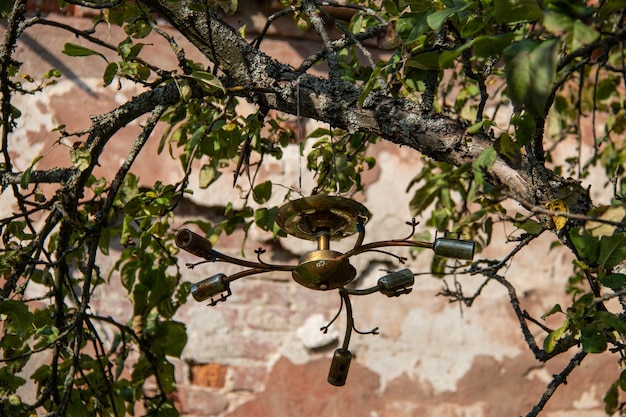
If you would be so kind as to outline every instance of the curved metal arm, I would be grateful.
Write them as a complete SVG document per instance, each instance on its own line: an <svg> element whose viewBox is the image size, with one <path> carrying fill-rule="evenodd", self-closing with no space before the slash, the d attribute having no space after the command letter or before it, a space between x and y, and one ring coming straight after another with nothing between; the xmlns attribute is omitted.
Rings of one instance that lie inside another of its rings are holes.
<svg viewBox="0 0 626 417"><path fill-rule="evenodd" d="M356 255L379 248L386 247L413 247L432 248L433 243L421 241L403 240L389 240L387 241L382 241L369 243L355 248L343 254L339 259L346 259L352 256Z"/></svg>
<svg viewBox="0 0 626 417"><path fill-rule="evenodd" d="M378 286L368 288L364 289L345 289L348 294L357 296L366 295L372 294L380 291L380 287Z"/></svg>
<svg viewBox="0 0 626 417"><path fill-rule="evenodd" d="M297 266L291 265L281 265L262 263L244 260L232 257L219 252L212 248L211 244L208 240L196 233L188 229L182 229L176 233L175 241L178 247L192 254L203 258L212 262L221 261L248 268L257 269L265 271L292 271Z"/></svg>
<svg viewBox="0 0 626 417"><path fill-rule="evenodd" d="M473 259L475 248L475 241L467 240L444 238L437 238L434 242L430 242L410 240L393 240L374 242L356 247L342 255L339 259L346 259L352 256L383 247L416 247L432 249L436 255L451 258L469 260Z"/></svg>

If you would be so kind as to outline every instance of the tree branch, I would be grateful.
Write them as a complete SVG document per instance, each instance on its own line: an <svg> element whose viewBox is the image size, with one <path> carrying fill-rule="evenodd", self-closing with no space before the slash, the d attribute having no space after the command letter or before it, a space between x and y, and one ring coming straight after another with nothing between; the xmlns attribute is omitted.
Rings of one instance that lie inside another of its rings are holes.
<svg viewBox="0 0 626 417"><path fill-rule="evenodd" d="M444 114L425 113L419 106L410 100L393 98L379 93L371 93L360 108L358 100L363 91L359 86L340 80L333 80L300 73L271 58L249 44L230 27L215 15L194 11L189 6L192 0L183 0L173 3L166 0L148 1L143 0L144 4L168 20L198 48L209 60L213 60L225 74L225 85L244 87L244 94L249 100L286 113L295 114L328 123L351 132L359 131L377 135L398 145L412 148L438 161L446 162L456 166L473 163L485 149L493 145L492 139L484 133L469 135L465 133L466 126L463 122ZM520 168L511 166L505 159L498 157L488 175L489 182L506 187L516 200L541 204L550 199L544 192L549 188L547 181L562 182L566 181L542 166L531 165L524 156ZM296 88L299 76L300 100L296 96ZM208 39L220 40L210 45ZM336 102L335 97L341 97L341 102Z"/></svg>

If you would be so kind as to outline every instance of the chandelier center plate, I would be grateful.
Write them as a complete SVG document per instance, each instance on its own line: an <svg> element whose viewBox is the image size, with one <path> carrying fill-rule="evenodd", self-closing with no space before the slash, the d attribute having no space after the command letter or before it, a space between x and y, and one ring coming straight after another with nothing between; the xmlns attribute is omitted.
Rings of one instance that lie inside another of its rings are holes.
<svg viewBox="0 0 626 417"><path fill-rule="evenodd" d="M319 233L328 232L331 240L340 240L356 233L358 224L365 224L372 216L365 206L353 200L338 196L331 196L321 194L291 201L279 208L276 217L277 224L288 234L306 240L316 240Z"/></svg>

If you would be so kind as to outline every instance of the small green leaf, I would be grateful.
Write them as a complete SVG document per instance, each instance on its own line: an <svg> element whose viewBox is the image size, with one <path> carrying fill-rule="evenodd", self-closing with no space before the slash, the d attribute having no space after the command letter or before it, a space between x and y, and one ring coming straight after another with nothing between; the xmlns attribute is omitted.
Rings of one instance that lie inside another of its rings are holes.
<svg viewBox="0 0 626 417"><path fill-rule="evenodd" d="M6 316L4 321L6 329L13 333L22 337L32 333L33 329L32 325L34 316L29 310L27 305L23 302L12 300L5 300L0 303L0 315Z"/></svg>
<svg viewBox="0 0 626 417"><path fill-rule="evenodd" d="M272 232L275 239L278 236L286 237L285 233L275 221L276 215L278 211L278 207L273 207L269 209L265 208L258 209L254 213L254 221L257 226L264 230Z"/></svg>
<svg viewBox="0 0 626 417"><path fill-rule="evenodd" d="M560 41L556 39L541 42L530 40L525 40L512 44L504 50L506 79L508 84L508 93L516 108L521 110L522 106L533 115L539 117L544 117L546 109L546 104L556 78L556 71Z"/></svg>
<svg viewBox="0 0 626 417"><path fill-rule="evenodd" d="M618 410L619 404L618 383L616 380L609 388L606 393L604 397L605 409L607 416L613 415Z"/></svg>
<svg viewBox="0 0 626 417"><path fill-rule="evenodd" d="M25 379L19 376L15 375L9 367L3 366L0 370L0 392L4 394L8 392L15 392L18 388L26 383ZM2 411L6 410L6 405L2 405Z"/></svg>
<svg viewBox="0 0 626 417"><path fill-rule="evenodd" d="M158 325L151 348L159 350L162 350L165 355L180 357L180 356L187 341L187 335L185 326L183 323L174 321L164 321Z"/></svg>
<svg viewBox="0 0 626 417"><path fill-rule="evenodd" d="M621 320L614 314L607 311L598 311L595 315L600 321L614 330L623 335L626 335L626 322Z"/></svg>
<svg viewBox="0 0 626 417"><path fill-rule="evenodd" d="M475 123L466 129L466 133L470 135L473 135L483 131L484 126L485 127L489 127L495 125L495 122L485 119Z"/></svg>
<svg viewBox="0 0 626 417"><path fill-rule="evenodd" d="M367 82L363 86L361 95L359 97L358 102L359 108L362 108L364 102L378 81L382 67L376 67L370 76Z"/></svg>
<svg viewBox="0 0 626 417"><path fill-rule="evenodd" d="M515 23L523 21L531 21L539 19L543 13L539 5L537 0L494 0L495 14L496 21L502 23Z"/></svg>
<svg viewBox="0 0 626 417"><path fill-rule="evenodd" d="M607 347L607 341L606 337L600 330L593 326L586 326L581 329L581 334L580 338L582 345L584 351L590 353L600 353L606 351Z"/></svg>
<svg viewBox="0 0 626 417"><path fill-rule="evenodd" d="M566 319L563 325L559 328L550 332L544 341L543 348L547 353L551 353L554 350L562 336L569 327L569 319Z"/></svg>
<svg viewBox="0 0 626 417"><path fill-rule="evenodd" d="M200 188L206 188L221 176L221 172L219 172L216 168L211 165L206 164L201 167L199 174L199 184Z"/></svg>
<svg viewBox="0 0 626 417"><path fill-rule="evenodd" d="M272 192L272 184L269 180L257 185L253 189L253 198L256 203L261 204L266 203L270 199Z"/></svg>
<svg viewBox="0 0 626 417"><path fill-rule="evenodd" d="M218 92L225 93L226 91L224 87L219 78L212 74L208 72L204 71L193 71L188 77L198 82L203 89L209 93L213 93Z"/></svg>
<svg viewBox="0 0 626 417"><path fill-rule="evenodd" d="M619 273L617 274L611 274L601 279L600 278L600 283L604 286L613 290L619 290L623 288L626 284L626 275Z"/></svg>
<svg viewBox="0 0 626 417"><path fill-rule="evenodd" d="M626 391L626 370L624 370L620 373L619 382L619 387L620 387L622 391Z"/></svg>
<svg viewBox="0 0 626 417"><path fill-rule="evenodd" d="M617 233L611 236L603 236L600 241L600 250L598 260L600 266L607 268L613 268L622 262L626 257L626 233Z"/></svg>
<svg viewBox="0 0 626 417"><path fill-rule="evenodd" d="M432 30L436 31L440 29L444 22L452 15L464 10L473 4L471 2L461 2L457 6L436 11L432 13L427 16L427 20L428 24Z"/></svg>
<svg viewBox="0 0 626 417"><path fill-rule="evenodd" d="M101 53L96 51L77 44L67 42L64 46L63 53L69 56L94 56L94 55L102 57L105 61L109 62L108 61L105 56Z"/></svg>
<svg viewBox="0 0 626 417"><path fill-rule="evenodd" d="M116 75L118 70L118 66L116 62L112 62L107 65L103 77L103 86L107 86L111 84L114 79Z"/></svg>
<svg viewBox="0 0 626 417"><path fill-rule="evenodd" d="M548 317L554 314L558 313L562 313L562 309L560 305L561 304L555 304L550 310L542 315L541 318L544 320Z"/></svg>
<svg viewBox="0 0 626 417"><path fill-rule="evenodd" d="M415 42L425 33L429 30L429 26L426 17L428 13L424 12L422 13L406 13L399 17L396 23L396 30L405 44L411 44Z"/></svg>
<svg viewBox="0 0 626 417"><path fill-rule="evenodd" d="M40 155L36 157L35 157L32 162L30 166L23 172L20 181L20 187L23 189L27 189L30 182L31 174L32 170L38 161L42 159L44 155Z"/></svg>
<svg viewBox="0 0 626 417"><path fill-rule="evenodd" d="M473 175L474 173L474 178L477 184L483 185L484 183L485 172L489 171L495 162L497 158L497 152L493 146L489 146L480 154L476 160L472 165Z"/></svg>
<svg viewBox="0 0 626 417"><path fill-rule="evenodd" d="M587 231L583 230L581 236L579 233L580 229L572 228L570 231L570 238L580 257L591 264L595 263L598 258L600 243L597 238L590 235Z"/></svg>

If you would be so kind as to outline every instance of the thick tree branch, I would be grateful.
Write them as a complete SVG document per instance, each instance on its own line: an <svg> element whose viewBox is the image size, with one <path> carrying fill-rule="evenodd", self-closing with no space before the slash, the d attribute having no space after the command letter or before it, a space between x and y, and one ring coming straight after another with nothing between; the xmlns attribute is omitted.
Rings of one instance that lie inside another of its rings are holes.
<svg viewBox="0 0 626 417"><path fill-rule="evenodd" d="M360 107L358 102L363 90L352 83L301 74L269 57L246 42L228 25L214 15L193 11L189 6L190 0L173 3L165 0L144 3L172 23L192 43L222 70L231 86L242 86L247 91L246 96L249 100L290 114L296 114L315 119L352 132L360 131L375 134L398 145L410 147L436 160L459 166L474 162L485 149L493 145L492 139L486 134L467 135L465 123L444 114L425 113L418 105L409 100L392 98L388 96L371 94ZM489 182L506 187L515 199L532 205L541 204L555 197L545 194L549 183L566 183L563 179L538 164L531 164L523 157L521 167L512 166L503 158L498 158L488 174ZM300 93L299 103L296 96L296 81L299 77ZM336 97L340 97L342 102L337 102Z"/></svg>

